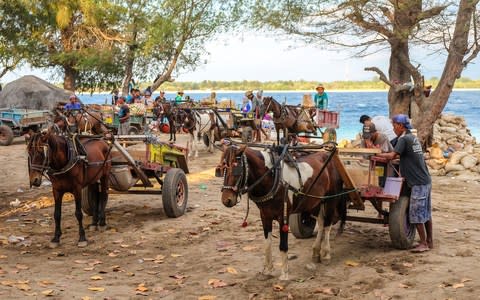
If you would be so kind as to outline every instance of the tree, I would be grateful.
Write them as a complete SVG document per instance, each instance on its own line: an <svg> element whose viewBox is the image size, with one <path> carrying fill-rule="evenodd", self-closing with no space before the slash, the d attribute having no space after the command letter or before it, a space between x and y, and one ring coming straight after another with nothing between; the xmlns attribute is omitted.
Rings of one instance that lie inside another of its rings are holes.
<svg viewBox="0 0 480 300"><path fill-rule="evenodd" d="M425 146L429 144L433 131L433 124L446 105L456 79L460 78L462 71L477 55L480 50L479 44L480 34L477 30L479 22L475 13L479 0L461 0L458 6L446 1L398 0L356 0L342 1L282 0L276 1L255 1L253 12L253 21L248 20L254 28L266 28L279 29L289 35L294 35L306 42L313 43L325 48L329 47L354 48L356 56L365 56L389 47L390 55L388 77L376 66L366 68L366 70L376 72L389 87L388 98L390 115L398 113L405 113L411 115L420 139ZM433 93L426 97L424 82L420 69L421 65L415 63L411 55L412 45L421 45L440 52L440 47L445 47L447 57L442 75Z"/></svg>
<svg viewBox="0 0 480 300"><path fill-rule="evenodd" d="M15 54L12 58L29 63L33 67L55 69L59 75L63 76L64 88L73 91L77 89L93 88L101 84L107 84L112 81L119 81L114 77L119 71L115 62L115 43L119 38L112 24L117 18L115 10L107 0L64 0L60 1L40 0L25 1L21 0L4 1L0 7L0 15L5 16L13 14L9 9L13 7L20 11L18 15L14 14L8 25L11 29L18 28L19 39L23 44L13 44L11 48ZM1 31L2 38L8 38L8 32ZM20 55L23 49L28 55ZM31 48L25 49L24 45L29 45ZM24 28L31 29L23 32Z"/></svg>
<svg viewBox="0 0 480 300"><path fill-rule="evenodd" d="M236 1L190 0L165 0L161 1L137 0L128 0L121 3L127 18L122 24L124 35L124 41L122 45L125 70L123 80L122 89L125 94L128 89L128 84L133 77L145 80L153 80L152 91L158 89L163 83L172 81L182 72L193 70L205 61L201 58L207 54L205 47L207 41L230 26L235 18L237 5Z"/></svg>

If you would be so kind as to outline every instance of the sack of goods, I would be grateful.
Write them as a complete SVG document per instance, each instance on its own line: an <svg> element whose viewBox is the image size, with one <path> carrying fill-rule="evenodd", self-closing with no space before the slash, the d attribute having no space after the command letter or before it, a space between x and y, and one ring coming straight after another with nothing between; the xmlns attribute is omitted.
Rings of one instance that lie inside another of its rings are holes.
<svg viewBox="0 0 480 300"><path fill-rule="evenodd" d="M136 116L140 115L144 115L146 111L146 108L144 104L140 103L132 103L134 104L130 104L129 108L132 115L136 115Z"/></svg>

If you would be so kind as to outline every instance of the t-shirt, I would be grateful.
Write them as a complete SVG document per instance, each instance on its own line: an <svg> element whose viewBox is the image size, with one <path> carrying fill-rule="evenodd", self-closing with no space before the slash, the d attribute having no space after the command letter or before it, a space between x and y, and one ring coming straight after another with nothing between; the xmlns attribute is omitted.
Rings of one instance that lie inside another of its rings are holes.
<svg viewBox="0 0 480 300"><path fill-rule="evenodd" d="M81 104L77 102L73 103L67 103L64 107L65 110L70 110L81 109Z"/></svg>
<svg viewBox="0 0 480 300"><path fill-rule="evenodd" d="M314 96L314 100L315 106L317 109L326 110L328 109L328 97L327 93L324 92L321 94L316 93Z"/></svg>
<svg viewBox="0 0 480 300"><path fill-rule="evenodd" d="M400 155L400 171L402 176L405 177L407 184L411 187L415 185L423 185L431 183L431 178L425 162L421 145L416 137L408 130L406 133L398 138L394 151Z"/></svg>
<svg viewBox="0 0 480 300"><path fill-rule="evenodd" d="M119 118L123 118L124 117L130 112L129 109L128 105L124 104L125 105L122 105L118 113ZM120 122L120 123L124 123L128 121L128 118L127 120L121 121Z"/></svg>
<svg viewBox="0 0 480 300"><path fill-rule="evenodd" d="M178 104L184 102L185 102L185 99L184 101L183 96L179 95L178 94L175 98L175 103Z"/></svg>

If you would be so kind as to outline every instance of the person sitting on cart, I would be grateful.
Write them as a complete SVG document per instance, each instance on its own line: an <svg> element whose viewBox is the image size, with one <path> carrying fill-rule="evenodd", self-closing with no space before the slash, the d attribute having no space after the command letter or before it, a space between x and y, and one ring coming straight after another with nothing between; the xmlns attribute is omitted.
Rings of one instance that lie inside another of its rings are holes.
<svg viewBox="0 0 480 300"><path fill-rule="evenodd" d="M117 106L118 105L120 109L118 113L119 121L119 125L117 134L120 135L128 135L130 115L130 111L128 106L125 102L125 97L121 96L120 96L117 102Z"/></svg>
<svg viewBox="0 0 480 300"><path fill-rule="evenodd" d="M177 93L176 97L175 98L175 105L178 106L178 105L183 103L185 102L184 95L184 91L180 89Z"/></svg>
<svg viewBox="0 0 480 300"><path fill-rule="evenodd" d="M327 110L328 108L328 95L325 91L324 87L321 83L316 86L316 91L318 92L314 95L314 99L315 107L319 110Z"/></svg>
<svg viewBox="0 0 480 300"><path fill-rule="evenodd" d="M81 109L81 105L77 100L77 99L76 95L71 95L69 98L70 103L65 104L64 109L66 111L75 110L79 110Z"/></svg>
<svg viewBox="0 0 480 300"><path fill-rule="evenodd" d="M405 178L408 188L408 196L410 197L409 208L409 220L411 224L415 224L420 240L419 244L411 252L424 252L433 248L433 237L431 207L431 178L424 158L424 154L420 143L416 136L411 133L412 127L407 115L399 114L392 117L394 131L398 138L394 151L386 153L381 153L376 155L389 159L400 158L400 173Z"/></svg>
<svg viewBox="0 0 480 300"><path fill-rule="evenodd" d="M253 91L250 90L245 93L245 97L243 100L242 112L246 114L245 115L253 110L253 102L254 96Z"/></svg>

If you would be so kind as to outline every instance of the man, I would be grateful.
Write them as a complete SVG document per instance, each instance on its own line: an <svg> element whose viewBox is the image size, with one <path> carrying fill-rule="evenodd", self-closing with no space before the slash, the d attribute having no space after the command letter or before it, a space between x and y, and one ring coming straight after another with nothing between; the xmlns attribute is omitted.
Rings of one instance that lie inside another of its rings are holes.
<svg viewBox="0 0 480 300"><path fill-rule="evenodd" d="M125 104L125 97L121 96L118 98L117 105L118 105L120 109L118 113L119 121L118 135L128 135L129 125L130 113L128 105Z"/></svg>
<svg viewBox="0 0 480 300"><path fill-rule="evenodd" d="M176 97L175 98L175 105L178 105L184 102L185 102L184 97L184 92L183 90L179 90L177 93Z"/></svg>
<svg viewBox="0 0 480 300"><path fill-rule="evenodd" d="M70 103L65 104L64 109L65 111L72 110L77 110L81 109L81 105L78 101L77 103L77 99L76 95L71 95L69 98Z"/></svg>
<svg viewBox="0 0 480 300"><path fill-rule="evenodd" d="M243 100L242 112L247 113L252 111L253 109L253 97L254 99L253 91L250 90L245 93L245 97Z"/></svg>
<svg viewBox="0 0 480 300"><path fill-rule="evenodd" d="M393 116L392 120L394 131L398 138L394 151L387 153L381 153L377 155L389 159L400 157L400 173L405 179L408 186L410 195L409 214L410 223L415 224L420 240L419 244L411 252L424 252L433 248L433 239L431 209L431 178L426 165L422 148L417 138L411 132L412 127L407 116L403 114Z"/></svg>
<svg viewBox="0 0 480 300"><path fill-rule="evenodd" d="M314 99L315 107L320 110L327 110L328 108L328 96L326 92L323 90L325 90L323 85L322 84L318 84L316 88L317 93L314 95Z"/></svg>
<svg viewBox="0 0 480 300"><path fill-rule="evenodd" d="M390 142L388 137L383 133L377 130L375 125L372 120L368 115L362 115L359 122L363 124L362 135L362 146L369 148L380 148L382 152L392 152L393 148Z"/></svg>

